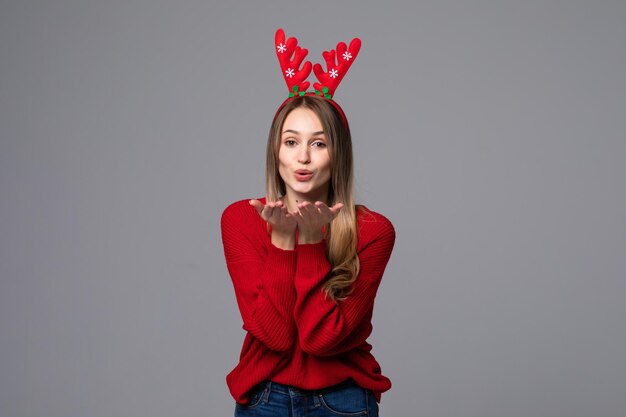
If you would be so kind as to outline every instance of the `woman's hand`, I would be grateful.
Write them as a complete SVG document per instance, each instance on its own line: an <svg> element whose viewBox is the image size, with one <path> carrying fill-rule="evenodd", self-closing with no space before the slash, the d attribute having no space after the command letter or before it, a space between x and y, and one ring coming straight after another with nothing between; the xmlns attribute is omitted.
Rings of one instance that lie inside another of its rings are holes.
<svg viewBox="0 0 626 417"><path fill-rule="evenodd" d="M249 202L257 211L263 220L270 224L272 228L271 241L274 246L286 250L292 250L295 246L295 232L297 225L294 215L289 213L286 206L282 201L270 202L265 205L258 200L254 199Z"/></svg>
<svg viewBox="0 0 626 417"><path fill-rule="evenodd" d="M293 214L288 213L286 205L282 201L270 202L264 205L258 200L250 200L250 204L255 208L263 220L269 223L272 227L272 229L281 232L286 232L291 233L295 232L297 224Z"/></svg>
<svg viewBox="0 0 626 417"><path fill-rule="evenodd" d="M332 222L343 207L343 203L336 203L333 207L329 207L322 202L318 201L314 203L304 202L297 204L298 212L293 214L297 223L298 233L298 243L302 244L317 243L324 239L322 228Z"/></svg>

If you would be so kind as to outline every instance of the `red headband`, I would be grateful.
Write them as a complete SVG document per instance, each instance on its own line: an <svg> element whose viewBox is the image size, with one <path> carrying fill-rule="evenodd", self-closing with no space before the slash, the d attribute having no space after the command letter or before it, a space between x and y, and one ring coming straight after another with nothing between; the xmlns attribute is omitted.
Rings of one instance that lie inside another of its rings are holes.
<svg viewBox="0 0 626 417"><path fill-rule="evenodd" d="M336 50L324 51L322 55L326 63L326 73L318 62L313 67L310 61L303 61L309 51L297 45L297 38L291 37L285 41L285 32L280 28L276 30L275 41L276 52L283 76L287 84L289 92L289 98L279 107L278 112L292 97L308 95L316 95L327 98L332 105L338 110L347 127L347 120L342 109L332 98L336 89L354 61L361 47L361 39L355 38L351 41L349 47L343 42L337 43ZM306 92L311 83L307 79L312 69L319 82L314 83L315 92Z"/></svg>

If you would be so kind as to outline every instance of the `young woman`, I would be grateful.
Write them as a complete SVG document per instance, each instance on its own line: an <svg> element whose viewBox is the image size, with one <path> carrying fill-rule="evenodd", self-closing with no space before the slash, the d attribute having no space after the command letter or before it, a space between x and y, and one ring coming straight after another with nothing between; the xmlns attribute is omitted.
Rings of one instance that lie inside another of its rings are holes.
<svg viewBox="0 0 626 417"><path fill-rule="evenodd" d="M394 244L395 236L392 224L382 215L354 203L352 149L349 126L341 108L332 100L309 93L288 99L277 112L271 127L267 147L266 198L238 201L224 210L221 224L226 261L233 283L246 334L238 365L226 378L236 404L235 416L377 416L381 394L392 386L371 353L371 345L366 341L372 330L371 321L375 296Z"/></svg>

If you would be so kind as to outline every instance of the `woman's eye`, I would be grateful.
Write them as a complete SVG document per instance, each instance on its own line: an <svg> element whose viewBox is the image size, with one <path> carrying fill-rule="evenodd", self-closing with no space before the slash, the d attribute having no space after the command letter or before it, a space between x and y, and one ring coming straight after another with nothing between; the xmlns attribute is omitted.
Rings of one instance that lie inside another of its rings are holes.
<svg viewBox="0 0 626 417"><path fill-rule="evenodd" d="M321 141L316 141L318 142L314 142L313 145L315 147L321 148L325 148L326 147L326 143L325 143Z"/></svg>
<svg viewBox="0 0 626 417"><path fill-rule="evenodd" d="M287 146L295 146L296 142L294 140L288 139L284 141L284 144Z"/></svg>

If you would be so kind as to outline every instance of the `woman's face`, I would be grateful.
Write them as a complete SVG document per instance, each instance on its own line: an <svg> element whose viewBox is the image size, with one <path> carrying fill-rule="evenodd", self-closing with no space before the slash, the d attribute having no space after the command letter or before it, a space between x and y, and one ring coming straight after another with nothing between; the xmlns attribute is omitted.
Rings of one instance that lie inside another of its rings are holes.
<svg viewBox="0 0 626 417"><path fill-rule="evenodd" d="M287 197L293 202L298 201L321 201L326 202L331 174L330 165L330 157L328 149L328 140L323 129L321 122L315 113L311 110L303 107L299 107L290 112L284 121L281 136L281 141L279 149L279 173L285 184Z"/></svg>

